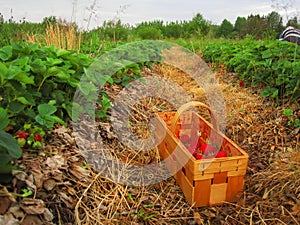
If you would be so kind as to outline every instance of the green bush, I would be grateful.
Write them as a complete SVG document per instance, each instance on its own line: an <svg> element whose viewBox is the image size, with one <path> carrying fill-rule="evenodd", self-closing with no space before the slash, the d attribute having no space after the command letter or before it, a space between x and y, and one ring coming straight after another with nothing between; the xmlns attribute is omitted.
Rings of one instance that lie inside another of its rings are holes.
<svg viewBox="0 0 300 225"><path fill-rule="evenodd" d="M156 40L160 39L162 36L161 30L158 29L154 27L140 27L137 32L139 38L143 39L143 40L147 39Z"/></svg>

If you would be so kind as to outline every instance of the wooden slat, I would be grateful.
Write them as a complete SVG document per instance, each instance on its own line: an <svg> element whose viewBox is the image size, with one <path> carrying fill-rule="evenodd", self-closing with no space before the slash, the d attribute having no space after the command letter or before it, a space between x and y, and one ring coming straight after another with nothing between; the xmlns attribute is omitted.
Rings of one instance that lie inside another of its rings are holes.
<svg viewBox="0 0 300 225"><path fill-rule="evenodd" d="M226 201L230 202L234 202L238 201L240 197L243 190L244 184L244 176L237 176L235 177L229 177L228 180L228 187L226 195Z"/></svg>
<svg viewBox="0 0 300 225"><path fill-rule="evenodd" d="M182 170L179 170L177 174L175 176L176 180L184 194L188 202L192 205L194 202L194 188L192 184L191 184L183 173Z"/></svg>
<svg viewBox="0 0 300 225"><path fill-rule="evenodd" d="M212 173L204 173L203 171L203 174L198 174L196 175L191 172L188 167L184 166L187 179L192 183L195 181L208 180L210 180L214 178L214 174Z"/></svg>
<svg viewBox="0 0 300 225"><path fill-rule="evenodd" d="M226 200L226 196L228 185L229 184L225 183L223 184L215 184L211 185L211 192L210 199L209 201L211 205L219 204L225 201Z"/></svg>
<svg viewBox="0 0 300 225"><path fill-rule="evenodd" d="M165 161L163 162L167 164L166 165L170 173L173 175L178 172L181 168L181 167L176 160L176 158L172 157L172 155L167 156L169 157L165 157L163 161Z"/></svg>
<svg viewBox="0 0 300 225"><path fill-rule="evenodd" d="M229 171L228 173L228 177L241 176L245 176L247 171L246 169L240 169L242 170L234 171Z"/></svg>
<svg viewBox="0 0 300 225"><path fill-rule="evenodd" d="M226 183L227 181L228 176L228 172L223 172L219 173L215 173L214 176L213 180L213 184L219 184Z"/></svg>
<svg viewBox="0 0 300 225"><path fill-rule="evenodd" d="M193 174L202 174L203 170L206 173L216 173L229 171L246 170L247 168L248 158L240 157L239 158L235 157L229 157L227 158L217 158L210 160L197 160L191 159L188 163L187 165Z"/></svg>
<svg viewBox="0 0 300 225"><path fill-rule="evenodd" d="M194 192L195 190L193 202L195 203L194 207L206 206L209 204L211 192L211 180L203 180L199 181L195 181L194 184Z"/></svg>

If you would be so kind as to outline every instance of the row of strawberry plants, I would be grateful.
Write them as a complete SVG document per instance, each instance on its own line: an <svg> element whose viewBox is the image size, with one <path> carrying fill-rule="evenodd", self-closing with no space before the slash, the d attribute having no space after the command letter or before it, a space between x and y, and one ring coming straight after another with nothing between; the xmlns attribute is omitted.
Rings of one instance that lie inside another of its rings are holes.
<svg viewBox="0 0 300 225"><path fill-rule="evenodd" d="M264 89L261 95L265 97L270 97L277 100L282 99L289 99L292 103L298 100L300 96L300 47L294 43L275 41L256 41L249 39L242 41L224 41L208 45L202 49L203 59L207 62L215 63L216 66L225 65L229 72L235 72L240 80L249 85L262 86Z"/></svg>
<svg viewBox="0 0 300 225"><path fill-rule="evenodd" d="M161 60L161 51L168 46L163 43L155 45L150 41L123 46L107 53L103 53L104 57L92 58L85 54L79 54L73 51L61 50L51 47L42 47L37 44L29 44L23 43L16 45L11 45L0 48L0 174L6 173L12 169L11 160L23 156L20 147L29 148L40 147L46 131L50 130L57 123L67 125L66 121L71 119L75 121L83 112L102 119L108 117L108 111L111 105L108 95L101 87L115 83L126 87L131 81L140 78L140 72L142 67ZM95 105L99 106L95 111ZM78 99L83 100L78 103Z"/></svg>
<svg viewBox="0 0 300 225"><path fill-rule="evenodd" d="M41 47L37 44L28 44L25 43L5 46L0 49L0 133L0 173L5 172L11 168L11 163L12 158L20 158L22 154L20 147L28 146L33 147L39 147L45 130L53 127L55 123L65 124L65 119L71 115L72 105L72 98L83 72L83 68L89 66L92 61L88 56L70 51L56 49L53 47Z"/></svg>

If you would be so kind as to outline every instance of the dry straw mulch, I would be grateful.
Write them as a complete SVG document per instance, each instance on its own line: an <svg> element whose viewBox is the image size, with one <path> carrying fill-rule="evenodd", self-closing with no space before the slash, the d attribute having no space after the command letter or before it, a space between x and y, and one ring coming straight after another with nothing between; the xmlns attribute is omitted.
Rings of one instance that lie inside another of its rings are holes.
<svg viewBox="0 0 300 225"><path fill-rule="evenodd" d="M226 73L220 68L216 74L226 102L226 134L250 155L250 160L247 174L245 180L245 190L239 202L235 203L225 203L221 206L193 209L186 201L180 189L172 177L158 183L145 186L123 185L117 183L103 175L103 167L99 164L100 173L96 171L87 164L76 144L71 128L57 127L49 137L43 151L36 153L26 152L20 164L24 172L15 175L12 185L7 187L1 186L2 193L11 192L19 193L24 188L34 190L34 195L25 200L9 193L0 195L0 224L19 224L52 224L231 224L300 224L300 163L299 130L288 125L288 119L283 114L284 106L276 107L272 102L262 98L257 94L255 89L241 87L234 79L235 75ZM146 151L134 151L120 143L115 135L108 121L98 121L99 138L103 140L113 155L124 162L129 162L135 165L141 165L159 162L160 159L156 148ZM172 106L161 99L155 98L145 98L131 108L132 115L129 119L131 130L141 138L148 138L147 123L157 111L174 110ZM178 69L168 66L157 66L150 70L144 70L144 77L157 75L177 83L190 95L193 100L206 102L203 91L194 81ZM106 87L112 99L116 97L120 91L120 87L116 86ZM299 104L285 106L299 113Z"/></svg>

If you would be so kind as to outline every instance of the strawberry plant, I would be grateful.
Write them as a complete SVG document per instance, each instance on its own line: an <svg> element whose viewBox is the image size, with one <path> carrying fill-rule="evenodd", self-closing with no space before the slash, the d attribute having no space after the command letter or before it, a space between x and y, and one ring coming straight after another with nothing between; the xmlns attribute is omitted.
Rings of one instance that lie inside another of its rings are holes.
<svg viewBox="0 0 300 225"><path fill-rule="evenodd" d="M72 51L58 50L53 47L41 47L36 44L21 44L23 45L6 46L0 49L0 80L1 106L6 109L11 120L11 125L17 129L27 122L36 123L47 128L52 127L55 122L63 124L63 120L68 117L72 117L72 98L84 71L83 68L89 66L92 61L88 56L81 54L76 54Z"/></svg>
<svg viewBox="0 0 300 225"><path fill-rule="evenodd" d="M33 125L33 126L30 124L24 124L24 127L18 131L16 132L15 137L20 147L24 150L28 148L33 148L37 149L41 147L42 147L43 140L45 135L45 131L40 127Z"/></svg>
<svg viewBox="0 0 300 225"><path fill-rule="evenodd" d="M119 71L115 74L114 73L113 79L115 83L120 84L125 87L127 87L130 82L137 79L141 78L140 72L141 70L140 66L137 64L132 64L125 67L125 68Z"/></svg>
<svg viewBox="0 0 300 225"><path fill-rule="evenodd" d="M205 61L214 63L217 65L225 65L228 71L237 73L237 79L244 82L242 84L265 87L260 96L271 98L277 100L286 98L292 102L294 102L298 100L300 96L300 61L300 49L298 45L289 42L271 41L256 41L249 39L243 41L229 42L228 41L211 44L202 49L203 57Z"/></svg>
<svg viewBox="0 0 300 225"><path fill-rule="evenodd" d="M10 121L6 110L0 107L0 176L0 182L4 182L10 179L10 174L15 165L12 164L12 160L20 158L22 156L22 152L15 138L9 133L4 130L8 127ZM23 133L18 135L25 137Z"/></svg>
<svg viewBox="0 0 300 225"><path fill-rule="evenodd" d="M74 93L81 78L83 72L83 68L89 66L91 62L87 55L77 54L73 51L59 50L52 47L41 47L36 44L30 44L22 43L17 45L7 46L0 48L0 138L0 173L10 173L13 167L12 161L16 158L20 158L22 154L20 147L24 147L28 146L36 148L40 147L42 144L41 132L37 133L29 133L23 129L25 124L39 125L42 130L52 128L55 123L65 124L64 120L68 117L71 117L72 101Z"/></svg>
<svg viewBox="0 0 300 225"><path fill-rule="evenodd" d="M293 110L289 109L284 109L283 111L283 115L287 117L288 121L288 126L294 126L296 128L300 127L300 120L297 118L296 120L293 115L294 114Z"/></svg>

